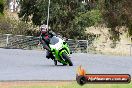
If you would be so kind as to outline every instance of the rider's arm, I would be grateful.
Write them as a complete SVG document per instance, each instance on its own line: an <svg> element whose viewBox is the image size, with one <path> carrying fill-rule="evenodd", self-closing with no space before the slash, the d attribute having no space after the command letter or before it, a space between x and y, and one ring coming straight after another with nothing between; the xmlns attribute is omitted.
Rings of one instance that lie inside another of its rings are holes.
<svg viewBox="0 0 132 88"><path fill-rule="evenodd" d="M43 36L41 34L40 39L40 43L42 44L43 48L49 51L50 51L50 49L46 43L42 38Z"/></svg>
<svg viewBox="0 0 132 88"><path fill-rule="evenodd" d="M43 43L42 36L41 34L39 37L39 43L42 44Z"/></svg>
<svg viewBox="0 0 132 88"><path fill-rule="evenodd" d="M43 48L49 51L50 51L50 48L49 47L44 40L41 40L41 45L42 43Z"/></svg>
<svg viewBox="0 0 132 88"><path fill-rule="evenodd" d="M51 51L51 50L47 44L43 43L42 46L43 44L43 48L49 51Z"/></svg>

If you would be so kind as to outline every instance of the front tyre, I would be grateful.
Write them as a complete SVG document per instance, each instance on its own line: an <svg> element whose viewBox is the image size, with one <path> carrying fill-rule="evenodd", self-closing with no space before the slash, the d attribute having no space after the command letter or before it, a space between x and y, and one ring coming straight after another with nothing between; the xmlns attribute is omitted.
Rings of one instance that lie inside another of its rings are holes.
<svg viewBox="0 0 132 88"><path fill-rule="evenodd" d="M65 52L62 53L63 60L64 58L67 63L68 61L69 66L73 66L73 63L72 62Z"/></svg>

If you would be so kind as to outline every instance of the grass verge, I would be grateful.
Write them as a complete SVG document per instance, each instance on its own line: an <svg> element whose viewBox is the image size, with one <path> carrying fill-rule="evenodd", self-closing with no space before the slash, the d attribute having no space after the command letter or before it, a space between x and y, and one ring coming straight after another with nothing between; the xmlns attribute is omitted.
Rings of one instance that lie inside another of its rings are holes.
<svg viewBox="0 0 132 88"><path fill-rule="evenodd" d="M26 84L28 83L24 84L26 83L16 83L11 85L11 84L7 86L3 86L5 85L1 86L2 83L0 83L0 88L132 88L132 83L126 84L86 84L82 86L79 85L75 82L69 82L63 83L65 82L61 83L63 82L50 82L44 83L46 82L36 83L34 82L33 84L32 81L30 85L30 83Z"/></svg>

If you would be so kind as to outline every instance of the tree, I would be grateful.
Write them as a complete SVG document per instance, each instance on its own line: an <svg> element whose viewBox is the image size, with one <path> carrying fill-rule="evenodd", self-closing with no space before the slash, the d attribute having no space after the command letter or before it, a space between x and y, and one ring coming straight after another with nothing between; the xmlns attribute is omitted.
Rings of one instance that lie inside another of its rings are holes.
<svg viewBox="0 0 132 88"><path fill-rule="evenodd" d="M83 1L81 0L51 0L50 13L50 18L49 25L53 31L58 32L69 38L86 38L84 37L85 35L84 31L85 27L86 27L91 25L90 21L89 12L88 14L89 9L87 9L85 4L81 2ZM48 4L48 0L21 0L20 2L21 6L21 10L19 14L19 17L23 19L22 20L26 22L31 21L36 25L41 25L42 23L46 24L47 18L47 12Z"/></svg>
<svg viewBox="0 0 132 88"><path fill-rule="evenodd" d="M4 9L4 1L2 0L0 0L0 13L4 14L3 13Z"/></svg>
<svg viewBox="0 0 132 88"><path fill-rule="evenodd" d="M132 4L131 0L100 0L101 5L100 3L100 5L103 17L107 25L107 26L111 28L111 30L110 30L113 36L112 39L116 41L117 40L119 40L119 31L117 30L116 29L117 26L125 26L129 28L129 35L132 36Z"/></svg>

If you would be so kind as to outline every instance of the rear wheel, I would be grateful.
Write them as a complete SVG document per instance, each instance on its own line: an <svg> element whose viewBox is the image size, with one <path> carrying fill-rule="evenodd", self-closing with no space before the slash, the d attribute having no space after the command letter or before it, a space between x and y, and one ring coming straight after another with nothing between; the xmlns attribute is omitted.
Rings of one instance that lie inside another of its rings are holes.
<svg viewBox="0 0 132 88"><path fill-rule="evenodd" d="M63 64L63 66L66 66L68 64Z"/></svg>
<svg viewBox="0 0 132 88"><path fill-rule="evenodd" d="M69 66L73 66L73 63L72 62L65 52L62 53L63 60L64 58L67 63L68 61Z"/></svg>
<svg viewBox="0 0 132 88"><path fill-rule="evenodd" d="M54 65L57 65L57 60L54 59Z"/></svg>

